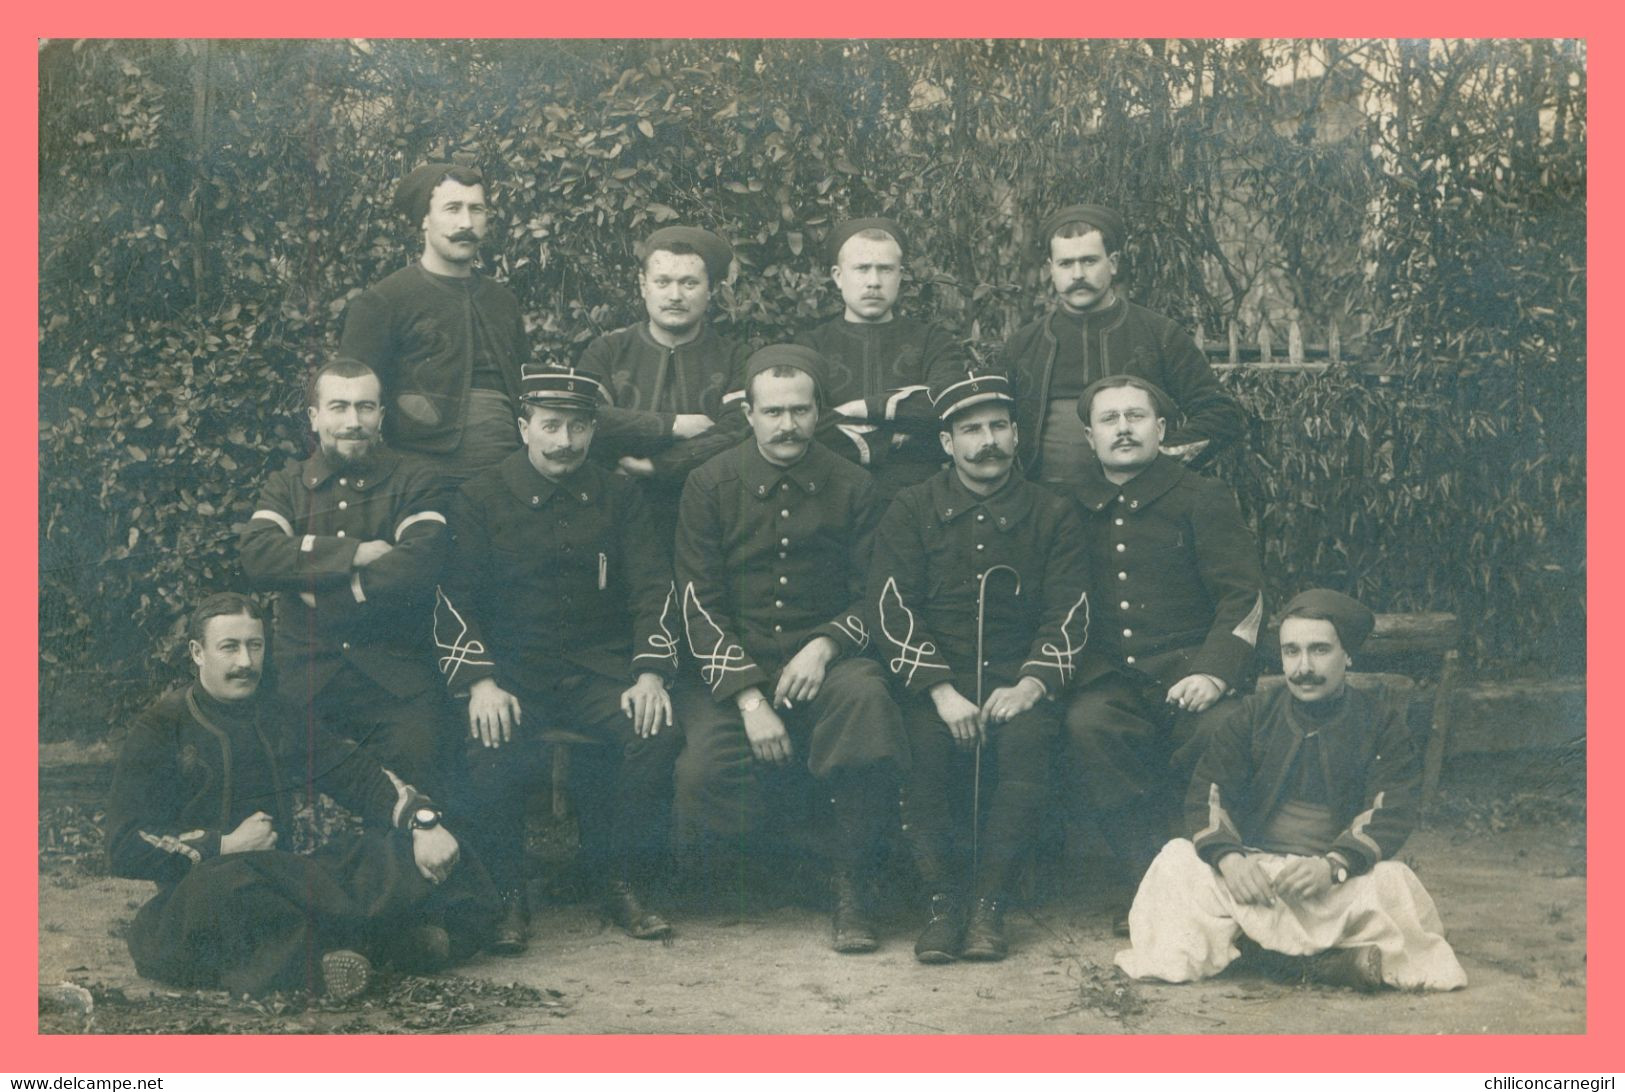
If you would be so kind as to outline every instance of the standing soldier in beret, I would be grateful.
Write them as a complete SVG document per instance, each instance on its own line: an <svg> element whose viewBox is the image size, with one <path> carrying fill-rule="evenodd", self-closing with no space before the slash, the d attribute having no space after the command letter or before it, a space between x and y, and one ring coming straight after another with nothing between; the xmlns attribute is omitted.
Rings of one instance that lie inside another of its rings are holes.
<svg viewBox="0 0 1625 1092"><path fill-rule="evenodd" d="M580 370L599 379L610 391L615 403L601 415L598 457L644 483L662 541L671 543L684 481L690 472L714 455L737 444L749 430L738 408L743 399L742 369L747 354L743 345L714 333L706 318L712 294L726 279L733 259L733 249L717 235L695 227L667 226L653 232L635 249L640 265L638 280L648 319L595 338L580 359Z"/></svg>
<svg viewBox="0 0 1625 1092"><path fill-rule="evenodd" d="M772 811L781 815L797 784L784 779L802 766L832 795L835 815L833 947L839 952L868 952L879 946L870 908L875 851L895 813L898 775L906 771L909 745L879 665L862 655L870 640L864 617L865 580L879 508L870 475L813 441L823 363L815 350L779 344L754 353L747 364L745 412L754 435L695 470L683 491L675 564L687 641L700 676L679 687L677 708L688 742L678 764L677 797L686 822L704 828L707 843L746 840Z"/></svg>
<svg viewBox="0 0 1625 1092"><path fill-rule="evenodd" d="M1017 395L1017 418L1023 437L1022 459L1028 478L1065 487L1079 480L1091 458L1076 406L1083 390L1100 378L1123 374L1140 376L1172 396L1170 426L1164 450L1181 461L1203 463L1244 434L1245 418L1239 404L1221 389L1211 367L1188 333L1170 319L1131 302L1114 287L1124 234L1123 220L1115 211L1098 205L1080 204L1064 207L1042 221L1039 237L1059 307L1019 329L1007 340L1001 359Z"/></svg>
<svg viewBox="0 0 1625 1092"><path fill-rule="evenodd" d="M1408 866L1394 859L1413 827L1422 766L1406 720L1406 704L1380 687L1350 686L1346 674L1375 621L1368 607L1339 592L1316 588L1294 597L1285 610L1279 636L1285 685L1235 702L1201 758L1186 800L1187 837L1168 842L1143 879L1130 915L1132 949L1117 953L1116 964L1133 977L1183 983L1217 974L1239 956L1238 939L1281 957L1313 957L1303 969L1319 982L1363 988L1456 989L1467 984L1431 898Z"/></svg>
<svg viewBox="0 0 1625 1092"><path fill-rule="evenodd" d="M453 485L499 461L519 445L514 427L521 368L530 351L518 302L511 291L474 270L480 245L487 231L489 211L479 170L446 163L431 163L416 168L399 184L395 207L412 224L421 226L424 242L421 260L388 276L355 299L346 310L341 338L341 354L370 364L382 379L388 415L387 439L399 450L428 456L440 478Z"/></svg>
<svg viewBox="0 0 1625 1092"><path fill-rule="evenodd" d="M941 421L940 445L954 463L925 482L902 490L881 521L868 579L879 653L907 694L902 706L911 746L911 771L905 789L905 821L919 874L929 896L929 922L914 949L922 963L1003 959L1007 949L1002 923L1003 901L1018 863L1039 828L1062 710L1054 701L1067 689L1089 632L1083 528L1067 500L1012 473L1017 438L1007 380L997 375L966 378L935 394ZM971 753L986 743L997 774L985 807L985 830L955 838L952 803L964 782L982 774L969 770ZM960 916L971 842L980 837L968 924Z"/></svg>
<svg viewBox="0 0 1625 1092"><path fill-rule="evenodd" d="M449 742L448 710L429 655L429 618L448 543L439 479L420 461L404 458L379 440L385 413L378 375L365 363L338 357L319 368L311 379L308 414L320 448L302 463L292 463L268 478L239 540L241 566L253 587L277 592L274 653L280 693L332 733L358 741L374 760L414 784L443 791L443 746Z"/></svg>
<svg viewBox="0 0 1625 1092"><path fill-rule="evenodd" d="M520 431L526 448L462 487L453 502L454 549L434 610L435 643L448 688L467 704L469 831L503 897L504 911L492 949L508 955L524 951L528 927L522 867L525 797L544 751L539 734L552 726L596 735L606 746L575 749L571 772L587 775L595 790L578 794L583 854L603 877L605 914L637 939L666 938L672 929L660 915L644 908L633 884L659 861L675 757L681 745L666 687L676 673L675 609L668 549L648 531L647 505L636 485L587 461L598 417L609 395L597 380L569 369L527 366Z"/></svg>
<svg viewBox="0 0 1625 1092"><path fill-rule="evenodd" d="M969 361L957 340L943 327L894 313L901 284L906 239L900 226L888 217L850 219L835 226L828 243L832 277L844 300L844 315L797 336L795 342L816 349L827 362L827 396L833 407L820 425L818 438L835 452L871 470L884 504L903 487L922 481L940 469L944 461L937 437L938 421L928 395L965 377Z"/></svg>
<svg viewBox="0 0 1625 1092"><path fill-rule="evenodd" d="M1093 454L1072 487L1084 525L1095 619L1064 722L1074 765L1113 850L1137 881L1160 845L1166 806L1178 798L1220 699L1251 677L1263 607L1260 552L1231 489L1158 450L1166 437L1166 396L1146 380L1133 375L1099 380L1081 392L1077 404Z"/></svg>

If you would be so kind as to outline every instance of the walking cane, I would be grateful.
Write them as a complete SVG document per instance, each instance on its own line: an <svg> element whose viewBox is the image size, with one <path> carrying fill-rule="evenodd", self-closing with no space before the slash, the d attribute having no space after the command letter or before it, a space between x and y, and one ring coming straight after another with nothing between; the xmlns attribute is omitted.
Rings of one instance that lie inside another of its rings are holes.
<svg viewBox="0 0 1625 1092"><path fill-rule="evenodd" d="M984 630L987 580L997 571L1007 571L1015 577L1014 595L1020 595L1021 583L1020 573L1011 566L1001 564L990 567L980 575L977 603L976 640L976 704L980 712L984 701ZM974 892L979 870L979 837L980 821L979 812L982 748L985 731L979 727L974 756L972 814L972 863L971 884Z"/></svg>

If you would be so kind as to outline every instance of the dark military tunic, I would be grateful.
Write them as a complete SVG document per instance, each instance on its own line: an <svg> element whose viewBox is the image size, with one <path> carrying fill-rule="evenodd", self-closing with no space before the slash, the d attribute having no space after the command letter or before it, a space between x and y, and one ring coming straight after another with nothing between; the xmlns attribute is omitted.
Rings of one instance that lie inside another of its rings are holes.
<svg viewBox="0 0 1625 1092"><path fill-rule="evenodd" d="M576 793L582 820L582 847L591 865L641 870L657 852L681 732L675 724L643 739L619 706L621 692L643 672L656 673L669 683L676 674L676 607L667 550L650 529L646 503L634 482L588 463L555 483L539 473L521 449L496 468L465 484L452 503L453 550L435 608L435 643L442 672L452 693L465 696L473 683L489 678L521 701L521 718L511 743L492 749L471 738L467 751L468 777L462 799L483 857L500 889L520 885L525 794L538 777L543 729L569 728L613 745L572 754L572 772L590 778L600 760L614 789Z"/></svg>
<svg viewBox="0 0 1625 1092"><path fill-rule="evenodd" d="M604 383L613 396L614 405L601 411L592 451L593 459L612 467L621 456L649 458L655 471L644 483L658 527L668 546L674 533L683 484L690 472L713 456L733 446L750 431L742 412L744 363L749 353L743 345L715 333L707 322L697 339L673 348L660 344L650 334L647 320L595 338L583 354L577 368ZM671 431L678 414L706 414L715 426L700 436L676 440Z"/></svg>
<svg viewBox="0 0 1625 1092"><path fill-rule="evenodd" d="M930 688L947 682L972 702L1029 675L1043 683L1047 696L1029 710L989 730L996 776L986 799L985 856L975 895L992 898L1004 892L1013 865L1038 829L1061 711L1054 701L1070 683L1089 634L1090 608L1085 589L1084 534L1070 503L1016 475L990 497L971 492L951 466L925 482L902 490L881 521L868 586L878 653L909 694L902 705L911 743L911 769L905 792L907 824L922 878L931 891L957 888L951 795L964 776L952 737L929 696ZM977 604L984 574L983 647L984 692L977 692Z"/></svg>
<svg viewBox="0 0 1625 1092"><path fill-rule="evenodd" d="M253 587L277 591L274 653L282 697L298 705L311 705L332 731L367 742L377 760L417 784L433 784L443 720L442 700L433 666L429 630L435 586L447 550L446 520L439 508L439 483L423 463L380 447L364 465L339 468L320 453L271 475L239 540L241 564ZM362 570L351 567L358 546L368 540L385 540L393 549Z"/></svg>
<svg viewBox="0 0 1625 1092"><path fill-rule="evenodd" d="M855 323L841 317L798 335L794 342L816 349L825 359L823 399L829 409L859 399L866 405L863 416L851 418L829 412L819 424L818 438L841 456L869 468L885 502L901 488L927 478L946 462L938 437L941 424L928 394L966 377L970 362L958 340L942 326L899 316L886 323Z"/></svg>
<svg viewBox="0 0 1625 1092"><path fill-rule="evenodd" d="M905 769L908 746L878 664L859 655L869 646L864 587L879 512L870 475L814 441L800 463L778 467L763 458L752 436L693 472L683 493L675 566L687 643L698 673L680 684L677 695L687 746L678 766L678 805L684 820L727 834L754 826L763 812L762 794L734 694L760 686L769 701L781 669L809 640L830 637L839 651L816 698L806 706L780 712L790 731L809 737L795 746L815 777L886 763Z"/></svg>
<svg viewBox="0 0 1625 1092"><path fill-rule="evenodd" d="M1094 461L1075 492L1090 551L1091 601L1097 613L1065 722L1074 766L1093 805L1112 816L1103 821L1107 835L1135 828L1114 841L1123 856L1143 864L1161 841L1162 831L1146 827L1147 818L1181 795L1209 727L1225 711L1223 701L1198 714L1179 711L1165 701L1169 687L1192 674L1212 675L1225 691L1245 684L1251 676L1259 627L1263 618L1262 577L1258 547L1228 486L1184 468L1177 460L1160 454L1150 466L1124 485L1112 485Z"/></svg>
<svg viewBox="0 0 1625 1092"><path fill-rule="evenodd" d="M407 785L399 788L356 747L307 724L301 711L274 698L219 703L197 684L165 695L135 721L122 749L105 820L111 870L115 875L155 880L161 891L138 912L127 939L140 974L182 986L222 986L238 994L311 986L321 953L342 946L378 952L379 940L434 914L470 948L479 946L494 919L494 892L476 860L466 855L438 889L418 872L405 826L414 808L429 801ZM307 857L278 849L220 855L220 840L256 811L268 813L283 844L292 836L293 790L316 786L367 819L394 830L340 840Z"/></svg>

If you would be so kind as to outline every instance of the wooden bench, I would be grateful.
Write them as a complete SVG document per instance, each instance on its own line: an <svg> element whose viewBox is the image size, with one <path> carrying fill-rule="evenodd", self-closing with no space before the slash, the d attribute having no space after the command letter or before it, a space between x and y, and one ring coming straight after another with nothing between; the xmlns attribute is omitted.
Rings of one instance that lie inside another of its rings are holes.
<svg viewBox="0 0 1625 1092"><path fill-rule="evenodd" d="M1377 614L1374 631L1354 660L1357 670L1349 672L1349 683L1360 687L1386 681L1399 693L1414 696L1418 691L1413 675L1419 667L1430 668L1436 665L1438 678L1432 700L1425 741L1421 808L1431 805L1437 788L1453 722L1457 715L1460 668L1459 646L1461 631L1456 615L1442 612ZM1266 662L1279 667L1279 620L1275 620L1260 637L1260 650ZM1284 677L1277 674L1260 677L1260 690L1284 685ZM1399 669L1395 672L1362 670L1371 665Z"/></svg>

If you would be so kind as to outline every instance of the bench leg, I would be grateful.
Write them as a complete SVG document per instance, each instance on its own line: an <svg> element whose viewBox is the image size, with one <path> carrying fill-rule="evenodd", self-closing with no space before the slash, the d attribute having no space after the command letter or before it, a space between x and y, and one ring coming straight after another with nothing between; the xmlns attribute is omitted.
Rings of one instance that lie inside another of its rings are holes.
<svg viewBox="0 0 1625 1092"><path fill-rule="evenodd" d="M1433 705L1432 718L1424 759L1421 806L1424 813L1430 808L1437 790L1452 724L1455 716L1459 678L1459 651L1451 650L1445 653Z"/></svg>

